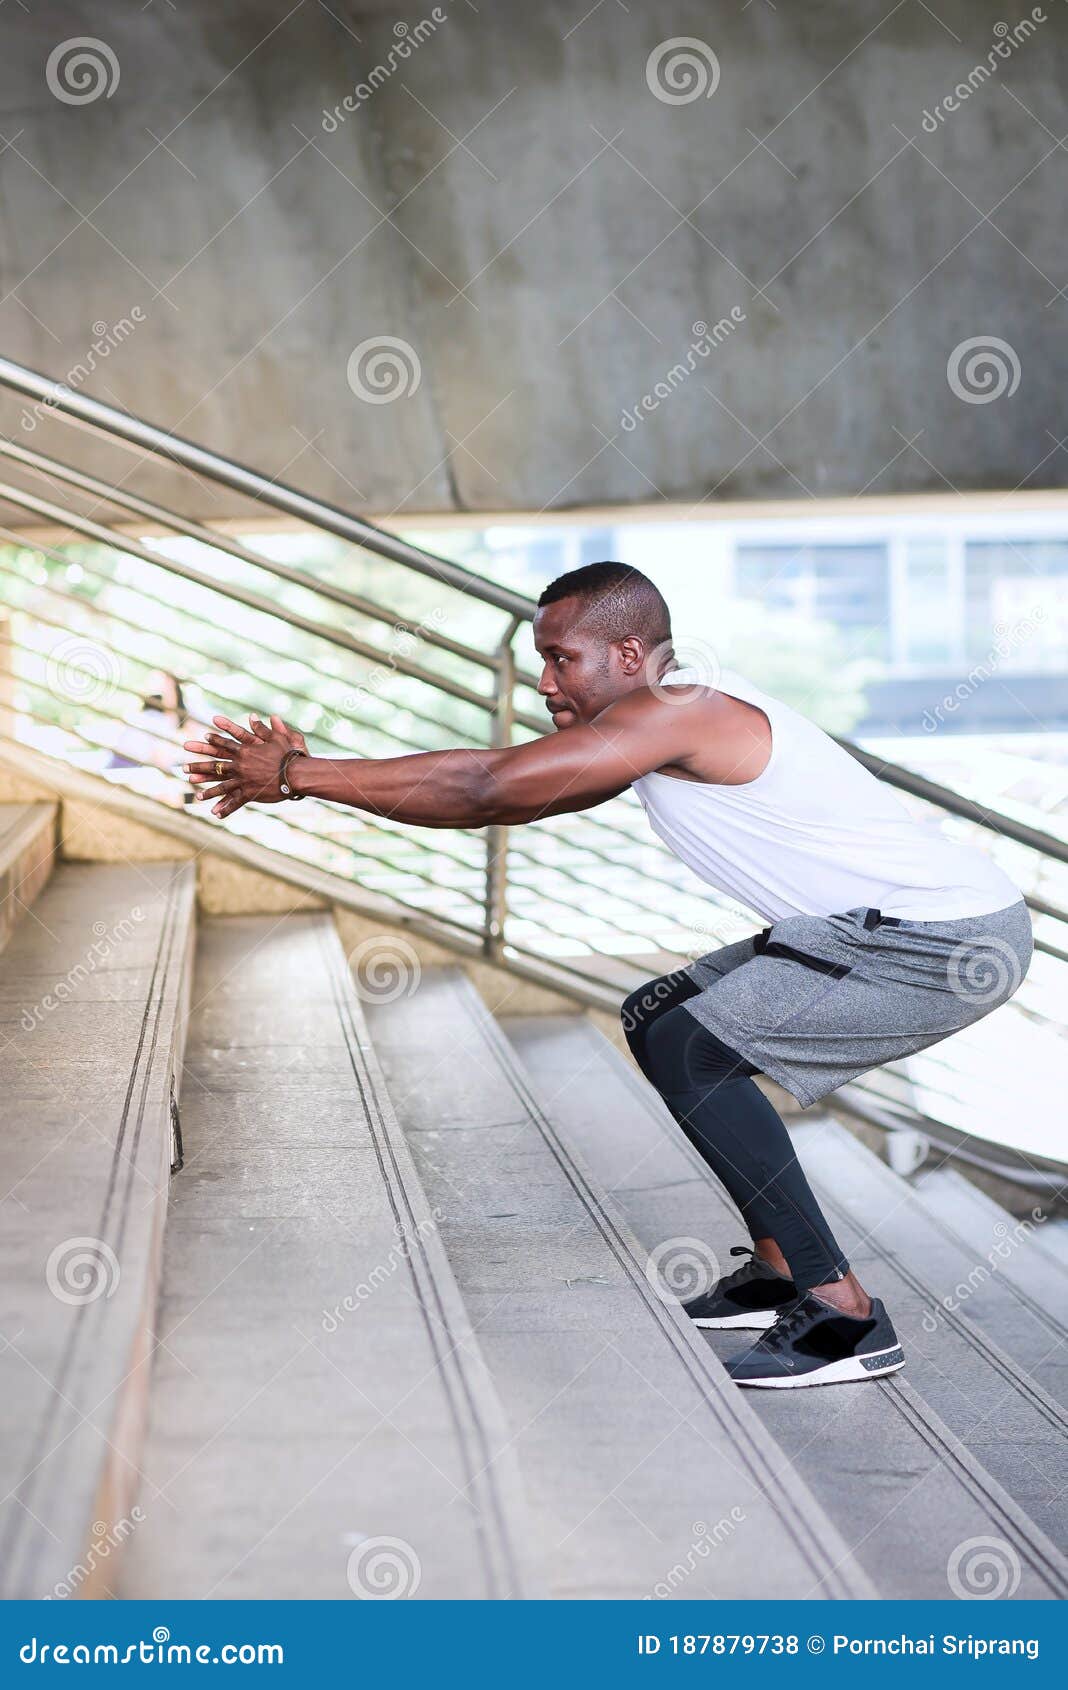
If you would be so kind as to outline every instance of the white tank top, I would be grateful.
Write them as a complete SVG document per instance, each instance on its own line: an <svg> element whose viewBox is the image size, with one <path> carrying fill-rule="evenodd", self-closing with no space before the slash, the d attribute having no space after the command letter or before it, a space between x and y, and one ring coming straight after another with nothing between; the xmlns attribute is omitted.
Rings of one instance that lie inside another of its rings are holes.
<svg viewBox="0 0 1068 1690"><path fill-rule="evenodd" d="M913 920L952 920L1002 909L1022 897L1016 884L980 849L944 838L936 824L916 821L898 795L807 718L726 669L716 689L760 708L770 721L773 748L762 774L742 785L709 784L652 772L632 782L653 830L699 877L770 921L800 914L828 915L859 907L876 907L885 914ZM703 684L696 670L673 671L661 684Z"/></svg>

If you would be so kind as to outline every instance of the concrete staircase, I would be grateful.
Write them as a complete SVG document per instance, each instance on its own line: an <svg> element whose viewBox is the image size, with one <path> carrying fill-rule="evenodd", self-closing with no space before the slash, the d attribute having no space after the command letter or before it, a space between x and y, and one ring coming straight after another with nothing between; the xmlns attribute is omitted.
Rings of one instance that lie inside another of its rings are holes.
<svg viewBox="0 0 1068 1690"><path fill-rule="evenodd" d="M715 1532L715 1551L697 1562L685 1586L690 1597L747 1597L771 1583L777 1596L849 1596L873 1594L841 1538L675 1303L664 1300L646 1274L648 1254L539 1103L517 1054L460 970L425 972L417 994L370 1011L370 1028L425 1188L442 1215L443 1237L511 1426L529 1494L532 1529L555 1596L628 1598L650 1594L707 1534Z"/></svg>
<svg viewBox="0 0 1068 1690"><path fill-rule="evenodd" d="M157 1328L156 1404L144 1459L146 1517L122 1591L128 1597L350 1596L346 1567L365 1561L368 1579L382 1555L381 1576L419 1583L421 1596L501 1598L539 1594L529 1554L517 1463L437 1229L390 1105L329 914L208 920L200 929L182 1107L186 1165L174 1183Z"/></svg>
<svg viewBox="0 0 1068 1690"><path fill-rule="evenodd" d="M36 822L29 878L20 880L17 858L5 863L7 946L0 960L0 1163L2 1167L2 1335L0 1564L4 1595L47 1596L82 1561L95 1523L126 1517L140 1489L139 1458L149 1379L150 1342L172 1155L173 1096L181 1065L193 927L193 876L186 864L58 865L42 887L46 864L38 849L51 835L55 815L40 815L4 835L12 852ZM36 884L33 907L23 907Z"/></svg>
<svg viewBox="0 0 1068 1690"><path fill-rule="evenodd" d="M946 1307L962 1275L982 1261L985 1234L978 1228L951 1249L944 1227L912 1189L827 1117L797 1131L800 1154L864 1283L887 1300L909 1359L904 1373L857 1392L749 1392L747 1402L843 1536L883 1597L948 1596L947 1569L960 1546L981 1537L993 1540L1019 1596L1061 1596L1068 1588L1068 1566L1054 1540L1063 1545L1067 1517L1062 1495L1068 1476L1063 1410L1028 1368L1059 1373L1055 1314L1020 1330L1010 1354L979 1321L998 1322L998 1337L1010 1338L1001 1315L1017 1293L994 1272L961 1312ZM732 1205L640 1074L581 1017L504 1017L504 1026L560 1131L651 1253L669 1239L705 1240L727 1267L730 1247L748 1236ZM1029 1272L1045 1285L1045 1304L1054 1312L1064 1284L1044 1260ZM722 1357L740 1348L738 1334L706 1333L705 1342ZM1003 1214L1006 1235L1017 1224Z"/></svg>
<svg viewBox="0 0 1068 1690"><path fill-rule="evenodd" d="M739 1345L692 1329L649 1262L670 1241L698 1240L721 1256L745 1234L729 1204L636 1071L583 1014L494 1015L460 966L421 966L376 1002L352 977L332 912L208 915L193 862L56 861L54 805L0 805L3 1273L0 1349L3 1486L0 1595L160 1597L928 1597L966 1594L976 1544L1019 1598L1065 1596L1064 1465L1063 1267L1024 1234L985 1279L971 1271L1017 1225L956 1178L907 1186L831 1120L804 1121L801 1147L865 1280L887 1297L910 1356L905 1374L856 1390L744 1394L728 1382L720 1357Z"/></svg>

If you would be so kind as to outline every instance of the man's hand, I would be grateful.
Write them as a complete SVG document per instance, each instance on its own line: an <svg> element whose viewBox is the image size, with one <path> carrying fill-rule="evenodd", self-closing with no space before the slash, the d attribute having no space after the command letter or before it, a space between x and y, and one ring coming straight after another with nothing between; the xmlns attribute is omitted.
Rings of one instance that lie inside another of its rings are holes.
<svg viewBox="0 0 1068 1690"><path fill-rule="evenodd" d="M197 801L216 799L212 813L221 818L228 816L249 802L274 803L284 801L279 788L279 773L283 757L291 748L308 752L302 732L288 726L277 715L270 716L270 726L251 715L249 730L219 714L212 719L221 732L208 734L205 741L189 741L184 744L185 751L213 759L185 765L191 784L202 789L196 792Z"/></svg>

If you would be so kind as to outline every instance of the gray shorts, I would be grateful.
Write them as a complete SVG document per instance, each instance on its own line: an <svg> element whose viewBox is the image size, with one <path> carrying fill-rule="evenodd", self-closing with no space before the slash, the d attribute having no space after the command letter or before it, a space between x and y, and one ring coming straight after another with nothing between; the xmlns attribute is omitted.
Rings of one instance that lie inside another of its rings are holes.
<svg viewBox="0 0 1068 1690"><path fill-rule="evenodd" d="M705 955L681 970L703 989L683 1005L707 1029L807 1106L860 1074L923 1049L982 1018L1011 997L1022 982L1032 956L1033 938L1030 913L1022 898L994 913L947 921L894 920L862 907L824 917L803 915L780 919L762 932Z"/></svg>

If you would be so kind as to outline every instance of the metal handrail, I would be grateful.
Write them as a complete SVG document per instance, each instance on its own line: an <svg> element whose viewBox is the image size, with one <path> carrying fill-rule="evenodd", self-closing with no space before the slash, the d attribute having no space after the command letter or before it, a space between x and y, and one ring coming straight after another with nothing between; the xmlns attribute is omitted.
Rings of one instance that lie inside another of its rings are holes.
<svg viewBox="0 0 1068 1690"><path fill-rule="evenodd" d="M462 566L414 546L332 504L309 496L111 405L104 404L10 360L0 357L0 383L41 403L47 412L148 454L179 465L250 498L331 533L523 619L531 619L536 606L526 596L486 580Z"/></svg>
<svg viewBox="0 0 1068 1690"><path fill-rule="evenodd" d="M521 622L534 617L534 601L395 536L331 504L310 497L110 405L97 401L9 360L0 358L0 384L37 401L44 412L140 453L172 463L291 516L302 523L362 547L511 615L508 643ZM0 452L34 473L46 475L233 556L250 565L377 619L390 619L381 606L266 556L203 525L12 442L0 443ZM382 650L350 633L300 614L233 583L224 583L76 513L14 487L0 484L0 498L115 550L169 572L366 660L380 661ZM496 724L504 718L541 735L548 730L543 720L516 709L513 693L518 686L537 687L537 677L517 668L502 646L493 656L456 642L444 648L493 672L493 694L483 695L405 658L391 654L388 659L397 672L485 711ZM886 762L842 738L837 743L889 784L1062 862L1068 861L1068 845L1056 837L984 807L903 767ZM634 836L593 815L587 821L632 844ZM1058 918L1063 913L1037 899L1030 906ZM586 842L575 849L612 860ZM444 637L421 631L430 643L444 644ZM510 698L503 700L503 678L507 677Z"/></svg>
<svg viewBox="0 0 1068 1690"><path fill-rule="evenodd" d="M281 811L271 819L302 835L315 839L336 849L381 866L380 860L350 844L344 844L297 821L289 814ZM72 734L93 749L111 752L114 748L105 741L94 739L78 729L53 723L32 710L20 712L44 727L56 727L59 732ZM20 673L16 673L0 661L0 678L8 679L35 692L48 694L49 690L44 684ZM178 754L178 749L173 740L151 728L142 726L137 731ZM450 861L475 875L480 871L477 862L443 851ZM379 825L370 817L364 824L368 831L389 839L397 837L390 829ZM449 889L456 892L478 908L482 906L482 894L454 886ZM410 867L405 870L432 886L439 884L433 873ZM140 768L155 769L166 778L184 786L179 777L153 764L137 763ZM90 714L108 720L108 712L90 704L86 706ZM113 690L138 697L134 690L115 682Z"/></svg>
<svg viewBox="0 0 1068 1690"><path fill-rule="evenodd" d="M512 844L509 849L518 862L527 863L542 872L549 872L582 888L596 889L596 884L564 864L551 864L520 846ZM61 599L70 599L78 604L79 608L90 615L99 616L135 630L137 626L111 608L105 608L87 600L76 599L49 583L28 583L34 590L43 591ZM1028 896L1027 902L1036 912L1062 920L1068 919L1065 912L1042 900ZM118 586L124 591L139 595L144 593L144 589L129 583L114 583L113 578L84 564L87 573L99 580ZM588 841L574 848L611 866L615 866L615 861L606 851L602 851ZM621 905L632 910L642 910L645 906L625 894L615 892L614 896ZM678 890L676 883L664 875L646 872L645 877L671 890ZM203 652L184 638L182 642L186 650L207 661L221 661L222 659ZM1036 948L1058 958L1063 955L1057 948L1040 939L1036 939ZM556 892L553 900L565 908L580 910L584 907ZM344 753L348 748L333 741L328 735L314 734L314 736L332 749ZM34 549L58 561L63 561L63 555L52 548L37 543ZM302 697L304 701L317 708L323 708L321 702L299 694L287 684L285 690L290 697ZM101 646L117 655L136 661L130 654L120 651L101 640ZM288 655L263 646L258 640L251 642L269 654L282 658ZM11 579L25 581L16 572L4 569L0 565L0 573ZM38 614L35 619L45 625L57 628L61 626ZM203 621L190 611L184 609L181 614L195 623ZM632 843L638 843L620 829L611 828L614 833ZM0 527L0 535L6 534L16 541L20 537L13 531ZM387 738L396 737L384 729L375 726L374 730ZM451 861L463 862L449 852L445 852ZM351 719L359 725L365 727L369 725L358 718ZM545 931L558 932L547 923ZM433 720L417 712L421 719ZM150 554L152 561L162 561L155 558L155 554ZM299 829L297 831L309 833L313 830ZM494 860L494 854L491 847L491 864ZM456 831L469 834L471 830L461 830ZM601 827L612 827L602 821ZM430 877L419 876L427 879L430 884ZM153 599L157 604L162 601ZM464 862L463 866L471 866Z"/></svg>
<svg viewBox="0 0 1068 1690"><path fill-rule="evenodd" d="M1 481L0 500L45 517L51 524L81 534L113 549L155 564L218 593L284 621L308 633L375 661L382 654L372 645L343 630L302 618L300 614L230 583L220 583L189 566L142 546L139 542L93 520ZM410 661L393 655L390 660L400 672L447 691L494 715L496 709L494 696L460 688L459 683ZM249 554L247 560L313 592L321 591L314 577L283 565L274 566L258 554ZM513 720L541 735L548 731L544 720L516 709ZM536 678L522 672L509 670L513 684L536 685ZM475 648L461 648L455 653L464 660L475 661ZM500 665L497 659L482 660L484 667L499 673ZM381 620L385 614L379 609L374 614ZM226 551L233 549L222 545L218 549ZM336 596L331 592L324 593L329 598Z"/></svg>
<svg viewBox="0 0 1068 1690"><path fill-rule="evenodd" d="M95 531L87 536L112 550L123 552L194 582L219 595L241 599L241 590L219 583L189 565L179 563L90 522ZM378 649L325 625L304 623L273 603L256 598L251 607L282 621L300 626L323 640L350 649L355 644L360 654L376 661L383 655ZM433 688L438 687L465 702L471 703L492 717L496 713L497 688L493 694L464 694L451 680L411 664L401 658L389 655L390 664L398 671ZM589 825L617 839L634 842L628 831L600 816L589 815ZM524 726L540 736L549 731L543 720L515 710L512 717L514 725ZM302 661L296 654L280 652L250 634L249 643L285 661ZM0 482L0 496L7 491L11 500L39 507L46 502L19 493ZM71 513L64 512L64 526L83 533L88 519L73 519ZM37 540L32 548L57 561L64 561L57 550ZM156 603L163 602L133 583L115 583L126 591L139 593ZM406 705L414 717L438 725L434 719L414 705ZM590 845L584 848L608 864L614 861L607 852ZM0 534L7 534L18 544L22 536L0 525ZM84 564L85 570L103 581L112 578ZM181 614L193 621L201 621L193 611L184 608ZM665 884L674 884L661 875L651 874L651 878Z"/></svg>
<svg viewBox="0 0 1068 1690"><path fill-rule="evenodd" d="M460 590L521 620L533 620L535 601L402 540L336 506L303 493L149 423L117 407L105 404L1 356L0 384L40 402L49 414L204 476L249 497ZM837 742L888 784L926 798L938 807L974 820L1064 862L1068 860L1068 844L981 806L900 766L885 762L843 738ZM528 686L534 677L517 671L515 681ZM60 511L52 519L68 526L71 514ZM542 722L525 722L544 732ZM116 536L101 529L113 545Z"/></svg>
<svg viewBox="0 0 1068 1690"><path fill-rule="evenodd" d="M35 473L90 494L102 503L108 503L181 536L195 540L236 559L387 625L397 621L396 614L379 604L337 584L271 558L226 535L150 501L15 442L0 438L0 454ZM412 631L427 643L490 670L499 667L499 656L450 638L437 629L420 626Z"/></svg>
<svg viewBox="0 0 1068 1690"><path fill-rule="evenodd" d="M928 778L899 765L887 763L874 754L843 738L832 736L840 746L871 772L891 785L929 802L937 807L989 829L1063 863L1068 863L1068 842L986 807Z"/></svg>
<svg viewBox="0 0 1068 1690"><path fill-rule="evenodd" d="M0 576L30 585L35 592L43 592L64 602L77 603L79 610L136 632L140 631L137 625L116 611L73 596L48 583L26 583L24 578L0 564ZM536 871L570 882L586 892L599 890L597 883L563 863L552 863L521 845L511 844L508 849L517 862L530 866ZM94 635L97 645L110 655L135 664L142 668L151 669L154 665L113 644L101 636ZM327 748L325 754L338 753L345 756L351 748L316 730L309 730L312 741ZM466 868L474 868L473 863L444 848L438 840L434 847L417 844L416 849L431 856L435 850ZM636 898L615 890L613 897L616 904L628 910L646 913L648 905ZM555 891L551 900L562 908L584 912L587 905ZM67 631L66 626L34 610L28 613L36 624L63 632ZM616 867L613 858L593 845L584 844L576 849ZM487 841L493 878L497 878L497 848L492 833L487 833ZM179 643L185 651L204 661L217 661L185 639ZM647 878L673 892L678 892L677 884L666 877L648 874ZM317 701L299 693L287 684L283 689L288 697L297 698L321 708ZM459 827L448 831L460 837L477 839L479 830ZM0 666L0 675L8 675L40 690L47 690L25 677L17 676ZM215 696L225 711L232 712L235 708L234 702L215 692ZM345 716L344 720L364 729L371 726L360 718ZM138 696L132 689L115 682L115 691ZM375 831L391 838L401 837L388 829L376 827ZM165 737L145 728L143 732L169 745ZM371 728L385 738L395 738L387 729ZM87 570L99 579L109 580L97 571ZM94 714L104 715L108 714L89 705ZM499 913L495 925L504 931ZM313 834L314 830L301 827L300 832ZM503 896L503 884L497 892L498 897ZM545 930L557 933L548 924ZM7 532L0 525L0 536ZM77 670L79 666L74 662L71 667Z"/></svg>
<svg viewBox="0 0 1068 1690"><path fill-rule="evenodd" d="M30 582L16 571L0 566L0 574L40 592L46 592L78 605L81 609L143 632L143 625L135 624L110 606L106 608L73 594L66 593L51 583ZM166 601L147 591L144 585L121 581L79 559L83 575L112 587L116 592L134 596L166 609ZM286 663L297 663L307 670L313 667L308 659L269 644L259 636L247 635L242 642L257 654ZM358 717L351 717L355 722L416 751L426 750L426 746ZM222 653L203 649L184 636L174 640L203 661L214 664L230 662ZM336 716L338 711L287 683L284 689L287 696ZM216 626L186 606L173 613L199 628ZM37 541L32 550L56 562L69 563L63 552ZM405 710L417 720L440 728L440 719L407 702ZM469 740L473 746L480 743L473 734L459 728L450 728L450 735ZM17 533L0 524L0 540L5 538L16 544L23 544ZM267 686L274 678L257 674L253 668L245 668L243 673ZM324 677L338 686L348 685L343 676L324 671ZM167 638L161 631L156 637Z"/></svg>
<svg viewBox="0 0 1068 1690"><path fill-rule="evenodd" d="M370 864L372 870L382 870L381 859L353 845L322 834L293 819L291 815L279 812L270 818L292 833L315 842L340 855L347 853L350 857ZM558 956L552 956L550 960L553 968L570 976L580 986L590 986L590 977L586 972ZM481 934L480 924L464 922L435 909L432 918L469 936ZM110 751L112 747L72 726L63 726L58 731L79 741L91 750ZM570 932L529 914L522 918L532 927L556 939L570 938ZM506 949L522 957L544 961L542 954L510 937ZM454 885L448 889L480 910L484 910L484 896ZM0 675L40 692L48 689L22 675L17 676L0 663ZM388 894L396 904L417 914L425 913L422 907L392 891ZM43 727L52 728L56 725L32 710L22 709L18 712ZM405 871L429 885L438 886L438 879L409 866ZM208 830L213 831L213 825L199 815L193 819ZM268 814L261 806L249 806L254 814ZM476 866L454 858L463 867L475 870ZM151 738L163 738L147 729L143 729ZM10 737L0 732L0 741L7 741ZM160 769L165 778L178 780ZM142 768L154 768L154 765L138 764Z"/></svg>
<svg viewBox="0 0 1068 1690"><path fill-rule="evenodd" d="M891 1135L905 1127L919 1131L943 1157L968 1164L1007 1183L1051 1197L1063 1196L1065 1187L1064 1172L1051 1161L1048 1167L1039 1167L1028 1158L1014 1157L1011 1149L961 1133L910 1105L908 1116L898 1116L870 1101L863 1084L845 1084L827 1099L831 1113L840 1112Z"/></svg>
<svg viewBox="0 0 1068 1690"><path fill-rule="evenodd" d="M82 612L114 622L120 626L140 632L139 626L112 607L104 607L62 591L51 583L30 583L15 570L6 570L0 563L0 575L67 602L75 603ZM545 860L516 843L509 848L515 861L533 865L538 869L546 870L569 880L578 886L597 891L597 884L562 864L547 864ZM114 586L133 597L149 597L152 603L159 602L132 581L117 581L89 564L83 563L81 567L86 575ZM586 823L630 845L640 845L640 840L623 828L619 828L600 816L585 816ZM423 750L427 748L387 728L359 717L345 718L413 750ZM260 652L288 662L296 661L308 666L308 661L290 652L277 651L277 647L265 646L264 641L248 634L248 643ZM583 854L611 867L617 867L619 861L606 850L586 841L574 847ZM225 658L196 646L184 634L179 643L184 649L207 662L225 662ZM654 870L646 870L646 879L673 892L679 892L678 881L669 874L660 874ZM293 687L291 683L286 683L286 695L319 710L329 707ZM38 540L34 545L34 551L61 563L67 560L62 554ZM334 743L329 735L309 730L319 740L334 747L342 755L351 754L351 747ZM434 719L412 705L406 705L406 710L419 720L434 723ZM203 625L203 619L184 606L180 616L196 625ZM637 899L628 899L622 894L615 894L620 901L634 909L645 908ZM0 525L0 537L6 536L19 543L20 535ZM563 904L569 908L581 909L580 904L570 904L563 898ZM233 701L225 701L226 710L233 712ZM252 678L262 679L251 669L246 669ZM114 650L104 641L99 641L109 652ZM46 617L36 617L48 625ZM329 677L341 683L340 676ZM330 710L335 716L338 711Z"/></svg>
<svg viewBox="0 0 1068 1690"><path fill-rule="evenodd" d="M153 551L131 537L120 535L102 525L0 481L0 500L45 516L50 522L86 536L112 549L152 565L299 630L373 662L380 660L381 650L345 630L319 622L234 583L222 583L187 563ZM494 708L493 694L480 694L396 654L390 660L399 672L445 692L490 714Z"/></svg>

